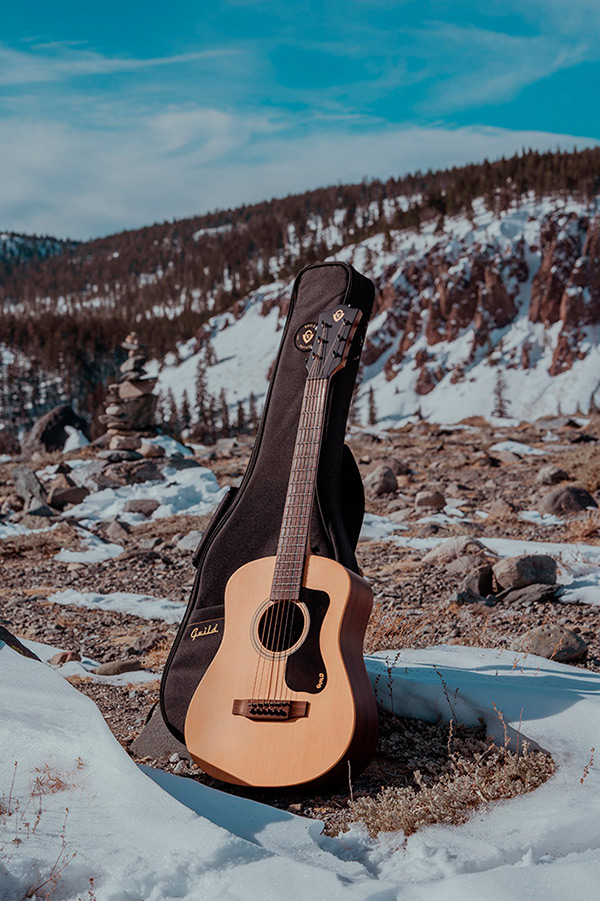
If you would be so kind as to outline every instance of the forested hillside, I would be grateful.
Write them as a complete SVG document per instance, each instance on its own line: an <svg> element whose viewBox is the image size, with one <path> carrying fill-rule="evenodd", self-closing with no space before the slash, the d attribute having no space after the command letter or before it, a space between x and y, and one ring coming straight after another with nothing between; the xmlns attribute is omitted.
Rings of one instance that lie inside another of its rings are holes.
<svg viewBox="0 0 600 901"><path fill-rule="evenodd" d="M473 223L474 203L498 216L521 200L571 199L589 208L600 191L600 148L574 153L524 153L508 159L391 179L333 186L235 209L219 211L188 219L154 225L82 243L4 234L0 243L0 346L4 348L0 398L9 432L17 431L59 399L69 400L89 418L102 402L104 385L121 360L118 344L133 326L159 360L179 342L193 337L212 315L225 311L261 286L288 280L305 264L326 258L375 235L382 235L381 251L390 252L398 230L444 232L445 219L461 214ZM386 291L386 274L376 279L379 293Z"/></svg>

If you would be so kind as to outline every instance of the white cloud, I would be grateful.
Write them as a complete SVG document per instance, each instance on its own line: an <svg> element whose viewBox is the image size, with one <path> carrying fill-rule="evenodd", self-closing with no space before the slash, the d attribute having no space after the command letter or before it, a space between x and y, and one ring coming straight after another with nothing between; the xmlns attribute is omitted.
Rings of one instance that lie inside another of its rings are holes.
<svg viewBox="0 0 600 901"><path fill-rule="evenodd" d="M3 134L11 137L0 144L0 228L84 238L214 209L238 205L341 181L359 180L365 175L382 177L507 155L529 146L541 149L584 147L600 142L584 137L482 127L372 127L359 133L340 124L321 122L318 134L301 133L292 122L256 115L240 116L212 109L170 109L155 115L140 115L111 129L7 119L0 122Z"/></svg>
<svg viewBox="0 0 600 901"><path fill-rule="evenodd" d="M21 51L4 45L0 45L0 86L13 86L37 83L56 82L88 75L105 75L142 70L155 67L175 65L201 60L208 60L238 53L233 49L212 49L176 55L143 59L127 57L110 57L89 49L79 49L65 42L55 42L37 46L41 49L61 50L59 55Z"/></svg>

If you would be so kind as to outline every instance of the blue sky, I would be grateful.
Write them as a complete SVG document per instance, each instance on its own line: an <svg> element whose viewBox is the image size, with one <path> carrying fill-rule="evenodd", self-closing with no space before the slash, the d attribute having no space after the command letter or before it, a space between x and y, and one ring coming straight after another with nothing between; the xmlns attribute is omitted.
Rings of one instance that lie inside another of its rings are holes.
<svg viewBox="0 0 600 901"><path fill-rule="evenodd" d="M387 176L509 154L525 146L570 148L599 143L600 11L598 0L512 0L480 2L349 0L254 2L238 0L147 2L106 0L103 4L34 1L4 7L0 35L0 228L84 238L341 181Z"/></svg>

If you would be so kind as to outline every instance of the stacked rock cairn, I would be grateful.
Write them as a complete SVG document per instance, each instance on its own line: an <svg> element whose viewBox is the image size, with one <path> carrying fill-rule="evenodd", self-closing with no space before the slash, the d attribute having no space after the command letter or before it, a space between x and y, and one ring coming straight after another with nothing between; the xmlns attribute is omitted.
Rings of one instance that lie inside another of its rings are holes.
<svg viewBox="0 0 600 901"><path fill-rule="evenodd" d="M107 433L110 437L109 448L113 450L125 450L134 451L140 449L143 439L155 435L155 414L157 397L152 393L157 379L147 377L144 367L148 359L148 347L141 344L136 333L131 331L120 346L128 352L128 357L120 367L121 376L118 382L109 385L107 389L107 402L104 415L100 416L100 420L106 425Z"/></svg>

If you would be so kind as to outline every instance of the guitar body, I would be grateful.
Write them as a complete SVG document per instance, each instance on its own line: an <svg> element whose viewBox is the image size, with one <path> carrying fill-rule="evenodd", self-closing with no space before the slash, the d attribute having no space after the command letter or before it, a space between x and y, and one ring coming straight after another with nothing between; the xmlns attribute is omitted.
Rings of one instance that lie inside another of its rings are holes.
<svg viewBox="0 0 600 901"><path fill-rule="evenodd" d="M364 665L362 653L363 638L372 605L372 593L367 583L332 559L313 555L306 558L299 601L279 610L290 618L290 638L277 645L272 637L278 614L268 619L267 611L274 575L276 557L260 558L241 567L230 577L225 594L225 626L222 644L190 701L185 723L186 745L196 763L210 775L226 782L259 787L292 786L339 778L356 775L368 762L377 741L377 715L375 699Z"/></svg>

